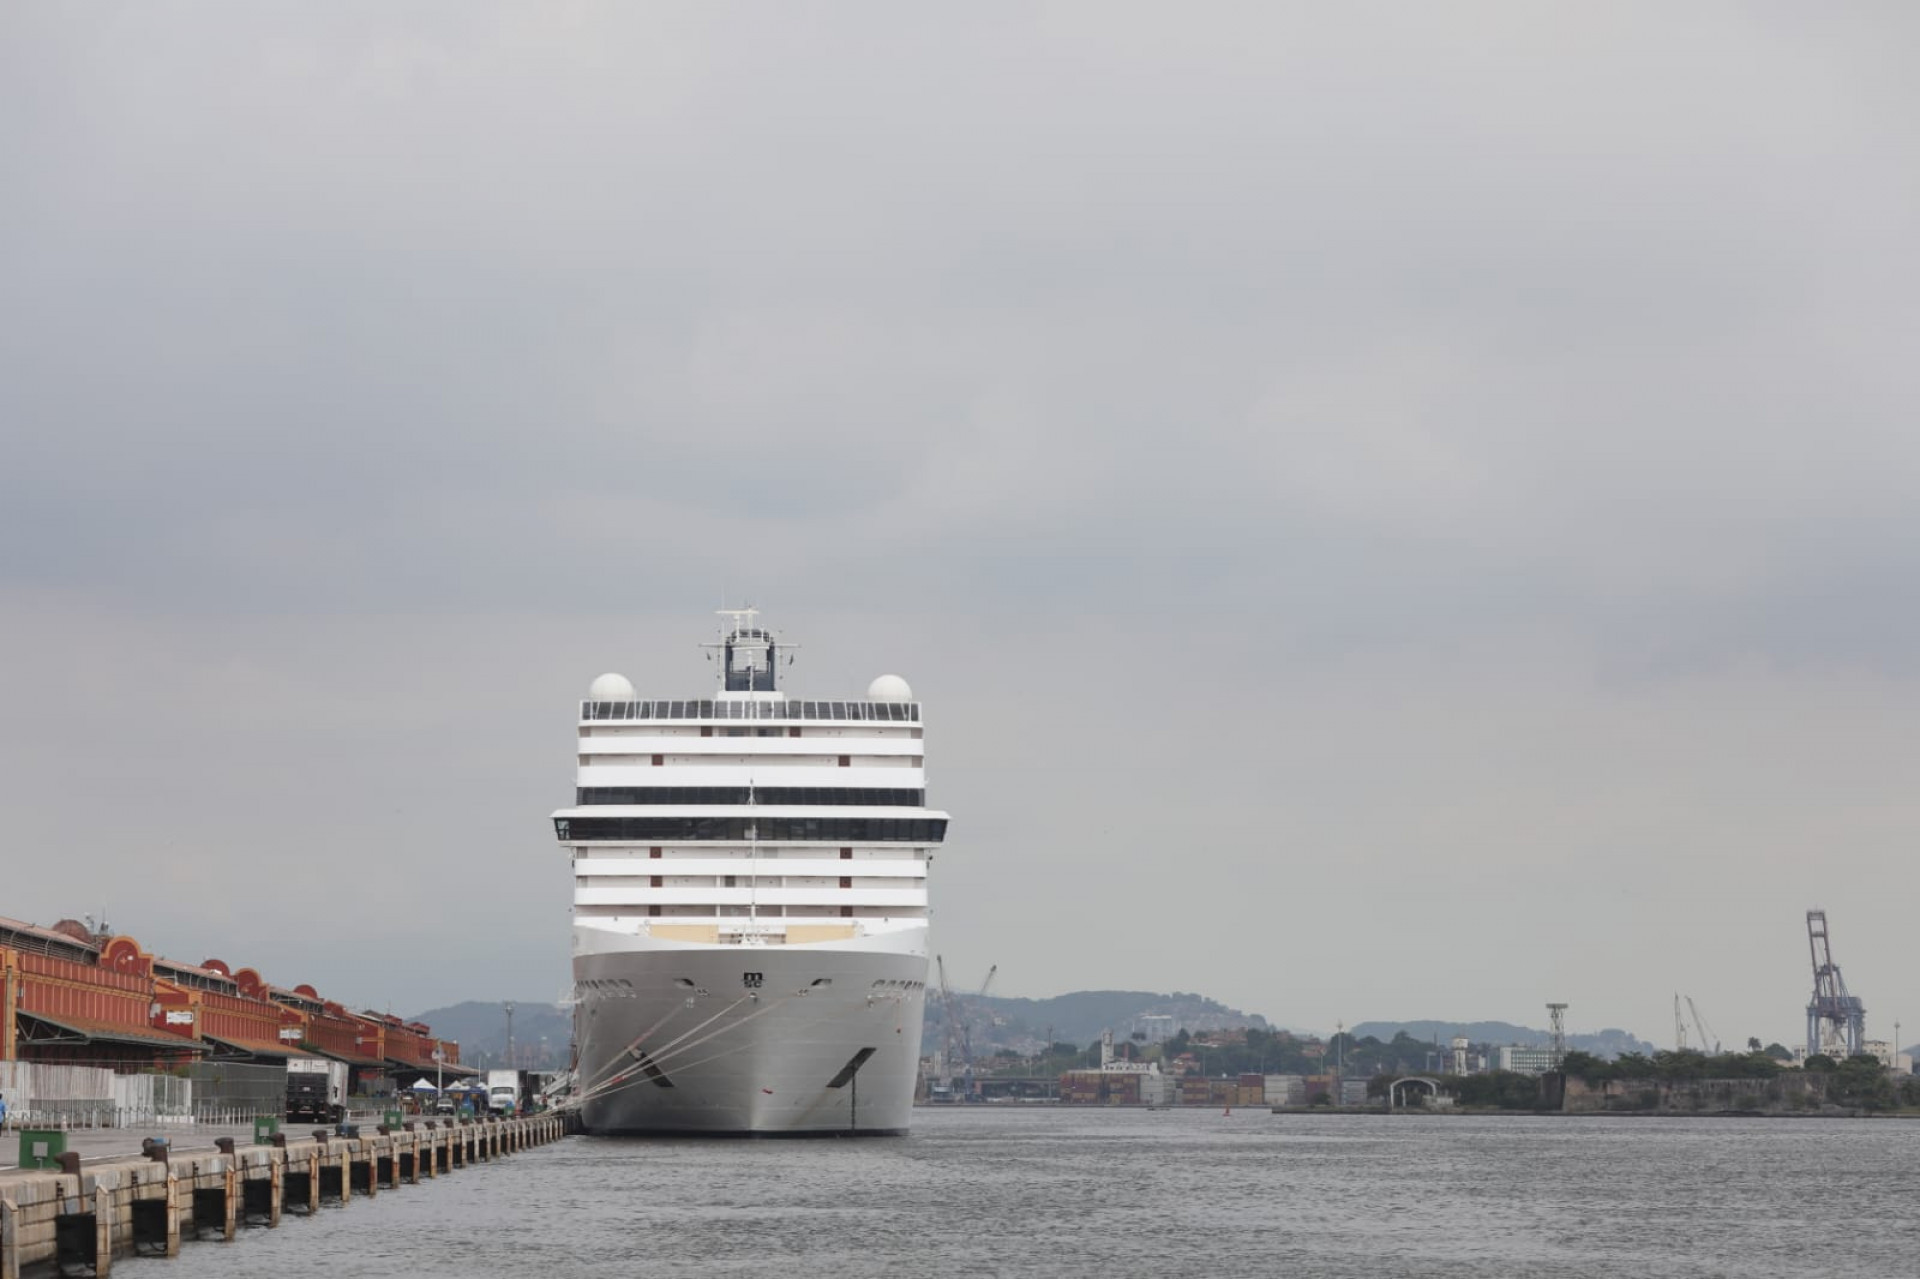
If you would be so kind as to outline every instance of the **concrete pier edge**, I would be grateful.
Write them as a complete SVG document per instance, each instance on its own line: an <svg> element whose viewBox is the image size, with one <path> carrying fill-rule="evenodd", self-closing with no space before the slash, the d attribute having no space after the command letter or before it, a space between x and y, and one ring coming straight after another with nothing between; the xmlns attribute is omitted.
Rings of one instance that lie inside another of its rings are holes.
<svg viewBox="0 0 1920 1279"><path fill-rule="evenodd" d="M564 1115L546 1114L511 1119L429 1125L350 1138L334 1136L207 1151L199 1150L78 1162L78 1171L20 1170L0 1174L0 1279L27 1279L90 1265L96 1275L108 1275L114 1258L135 1255L178 1257L183 1239L230 1240L248 1226L272 1228L280 1225L290 1187L305 1195L295 1206L316 1215L322 1206L323 1169L338 1170L339 1197L326 1196L332 1206L349 1206L353 1198L420 1184L421 1172L429 1179L557 1140L569 1131Z"/></svg>

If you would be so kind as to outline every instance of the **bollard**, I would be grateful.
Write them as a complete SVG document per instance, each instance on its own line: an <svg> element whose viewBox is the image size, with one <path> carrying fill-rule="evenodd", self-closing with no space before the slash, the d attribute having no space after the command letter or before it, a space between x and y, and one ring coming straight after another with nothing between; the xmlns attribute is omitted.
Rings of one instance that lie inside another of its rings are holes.
<svg viewBox="0 0 1920 1279"><path fill-rule="evenodd" d="M235 1139L228 1137L216 1138L216 1149L222 1154L230 1156L235 1155Z"/></svg>
<svg viewBox="0 0 1920 1279"><path fill-rule="evenodd" d="M113 1249L113 1206L111 1193L104 1187L96 1185L94 1192L95 1235L94 1246L94 1273L97 1279L102 1279L109 1274Z"/></svg>
<svg viewBox="0 0 1920 1279"><path fill-rule="evenodd" d="M11 1198L0 1198L0 1279L19 1279L17 1223L18 1208Z"/></svg>
<svg viewBox="0 0 1920 1279"><path fill-rule="evenodd" d="M55 1157L61 1174L79 1177L81 1157L77 1152L64 1151Z"/></svg>
<svg viewBox="0 0 1920 1279"><path fill-rule="evenodd" d="M164 1257L173 1258L179 1255L181 1243L179 1190L178 1179L169 1165L165 1186L166 1220L166 1232L164 1246Z"/></svg>
<svg viewBox="0 0 1920 1279"><path fill-rule="evenodd" d="M272 1148L284 1151L287 1147L287 1139L284 1133L276 1132L271 1135L270 1144Z"/></svg>
<svg viewBox="0 0 1920 1279"><path fill-rule="evenodd" d="M169 1142L165 1139L147 1138L142 1140L141 1151L142 1155L154 1161L164 1163L168 1162L170 1155L170 1149Z"/></svg>

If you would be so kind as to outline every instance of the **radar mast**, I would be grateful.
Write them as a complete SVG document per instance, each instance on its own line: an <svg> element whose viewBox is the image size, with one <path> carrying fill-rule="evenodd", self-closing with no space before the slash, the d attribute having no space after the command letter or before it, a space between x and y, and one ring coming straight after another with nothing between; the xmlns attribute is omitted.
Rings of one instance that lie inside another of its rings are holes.
<svg viewBox="0 0 1920 1279"><path fill-rule="evenodd" d="M728 621L723 625L721 640L702 646L721 653L721 686L723 691L752 694L778 692L777 671L784 651L799 647L779 640L776 634L757 624L758 610L749 606L741 609L721 609L716 612ZM789 654L784 661L790 665L793 659Z"/></svg>

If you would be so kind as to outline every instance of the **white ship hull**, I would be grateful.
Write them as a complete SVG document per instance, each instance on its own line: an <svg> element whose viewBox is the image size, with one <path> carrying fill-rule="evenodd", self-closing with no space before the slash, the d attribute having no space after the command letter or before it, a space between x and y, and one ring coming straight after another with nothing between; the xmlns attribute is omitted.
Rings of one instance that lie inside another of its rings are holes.
<svg viewBox="0 0 1920 1279"><path fill-rule="evenodd" d="M927 965L924 927L838 943L795 945L703 945L665 942L588 926L575 927L576 1039L583 1120L587 1131L604 1134L877 1135L904 1133L908 1126L919 1058Z"/></svg>

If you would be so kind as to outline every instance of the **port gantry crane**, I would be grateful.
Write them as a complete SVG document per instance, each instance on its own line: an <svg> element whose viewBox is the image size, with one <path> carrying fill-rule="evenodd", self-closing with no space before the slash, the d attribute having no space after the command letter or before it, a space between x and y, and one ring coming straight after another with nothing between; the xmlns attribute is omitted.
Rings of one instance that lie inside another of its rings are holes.
<svg viewBox="0 0 1920 1279"><path fill-rule="evenodd" d="M1705 1022L1691 996L1685 996L1686 1003L1700 1037L1702 1052L1717 1056L1722 1050L1720 1039ZM1712 1044L1710 1052L1706 1046Z"/></svg>
<svg viewBox="0 0 1920 1279"><path fill-rule="evenodd" d="M939 981L939 992L943 1013L943 1026L945 1061L950 1087L956 1082L963 1080L963 1099L971 1093L973 1072L970 1045L967 1041L966 1028L953 995L944 964L944 957L936 954L936 964ZM956 1073L956 1058L962 1068Z"/></svg>
<svg viewBox="0 0 1920 1279"><path fill-rule="evenodd" d="M1807 1052L1809 1056L1819 1053L1842 1059L1864 1053L1864 1001L1848 992L1839 967L1832 959L1824 909L1807 911L1807 923L1815 990L1808 1006Z"/></svg>

